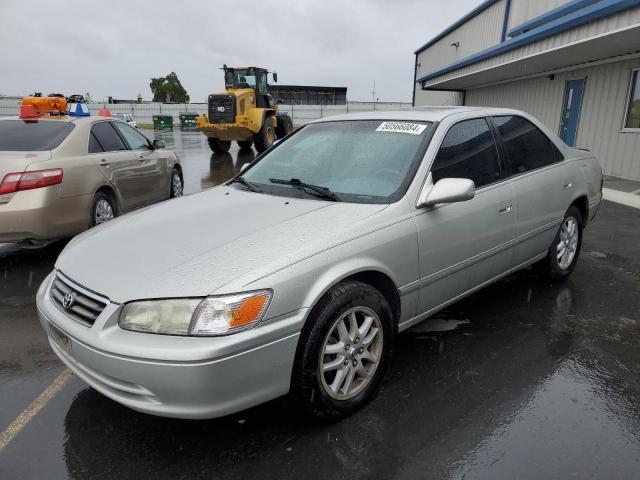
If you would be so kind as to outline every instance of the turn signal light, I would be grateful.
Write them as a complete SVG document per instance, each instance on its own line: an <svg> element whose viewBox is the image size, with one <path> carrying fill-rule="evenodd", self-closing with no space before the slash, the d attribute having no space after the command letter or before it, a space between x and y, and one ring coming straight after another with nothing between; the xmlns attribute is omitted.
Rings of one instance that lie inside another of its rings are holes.
<svg viewBox="0 0 640 480"><path fill-rule="evenodd" d="M25 172L9 173L5 175L0 185L0 195L26 190L35 189L62 183L63 173L63 169L48 169L50 170L29 171Z"/></svg>

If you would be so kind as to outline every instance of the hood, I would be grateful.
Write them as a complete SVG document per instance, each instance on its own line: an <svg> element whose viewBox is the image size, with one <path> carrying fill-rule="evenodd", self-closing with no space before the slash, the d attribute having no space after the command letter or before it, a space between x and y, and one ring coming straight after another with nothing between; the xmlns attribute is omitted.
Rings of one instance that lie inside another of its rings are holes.
<svg viewBox="0 0 640 480"><path fill-rule="evenodd" d="M45 151L28 152L18 151L12 152L6 151L0 151L0 182L6 174L11 173L23 172L31 163L45 161L51 158L51 151Z"/></svg>
<svg viewBox="0 0 640 480"><path fill-rule="evenodd" d="M273 196L221 186L201 193L166 202L119 218L83 233L70 242L56 262L56 268L78 283L119 303L136 299L202 296L212 293L234 280L242 279L244 285L326 248L358 235L358 223L384 209L387 205L369 205Z"/></svg>

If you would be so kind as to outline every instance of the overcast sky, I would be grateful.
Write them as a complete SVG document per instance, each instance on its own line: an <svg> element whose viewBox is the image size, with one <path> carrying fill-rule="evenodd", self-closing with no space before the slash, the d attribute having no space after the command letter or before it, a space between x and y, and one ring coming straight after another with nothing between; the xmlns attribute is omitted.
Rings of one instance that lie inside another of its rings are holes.
<svg viewBox="0 0 640 480"><path fill-rule="evenodd" d="M329 0L265 1L125 0L66 0L46 1L0 0L0 95L23 95L37 91L69 94L90 92L93 99L116 98L135 98L140 92L145 99L151 99L150 78L175 71L193 102L203 102L210 92L223 88L221 65L259 65L277 71L280 84L347 86L349 100L370 100L374 80L380 101L411 101L414 51L420 46L478 4L480 0Z"/></svg>

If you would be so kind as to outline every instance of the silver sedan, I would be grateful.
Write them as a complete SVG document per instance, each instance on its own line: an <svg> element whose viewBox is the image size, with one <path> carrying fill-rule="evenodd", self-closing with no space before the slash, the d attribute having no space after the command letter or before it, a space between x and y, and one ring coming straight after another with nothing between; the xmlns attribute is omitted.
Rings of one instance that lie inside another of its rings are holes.
<svg viewBox="0 0 640 480"><path fill-rule="evenodd" d="M590 152L570 148L535 119L519 111L459 107L338 116L312 123L285 138L227 184L116 219L78 236L64 250L36 296L40 317L54 351L71 370L101 393L138 411L179 418L208 418L226 415L289 393L311 414L324 418L337 418L353 412L372 397L390 360L395 336L459 299L515 271L535 263L551 279L562 280L572 273L579 256L583 230L596 215L601 199L601 167Z"/></svg>

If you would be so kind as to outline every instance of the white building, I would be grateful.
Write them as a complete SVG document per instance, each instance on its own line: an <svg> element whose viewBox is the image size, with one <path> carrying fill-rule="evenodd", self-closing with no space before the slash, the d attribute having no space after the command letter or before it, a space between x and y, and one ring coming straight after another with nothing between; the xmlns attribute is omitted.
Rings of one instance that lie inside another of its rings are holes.
<svg viewBox="0 0 640 480"><path fill-rule="evenodd" d="M568 144L590 149L599 156L605 174L640 181L640 0L487 0L415 52L415 75L414 102L415 106L439 104L515 107L531 113L560 135Z"/></svg>

